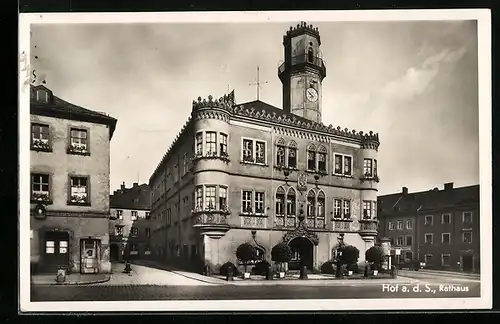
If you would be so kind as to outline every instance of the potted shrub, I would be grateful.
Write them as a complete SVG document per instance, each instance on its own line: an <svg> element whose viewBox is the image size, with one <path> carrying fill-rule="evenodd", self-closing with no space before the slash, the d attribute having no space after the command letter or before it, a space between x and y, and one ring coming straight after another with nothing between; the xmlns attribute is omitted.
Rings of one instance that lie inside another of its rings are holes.
<svg viewBox="0 0 500 324"><path fill-rule="evenodd" d="M349 276L351 276L355 270L355 266L357 266L357 262L359 258L359 249L358 249L354 246L350 245L346 245L341 248L342 255L341 253L341 263L347 265L347 271Z"/></svg>
<svg viewBox="0 0 500 324"><path fill-rule="evenodd" d="M248 279L250 278L250 274L247 270L247 263L255 259L256 252L255 251L255 247L248 243L244 243L237 247L236 254L237 258L243 263L244 267L244 279Z"/></svg>
<svg viewBox="0 0 500 324"><path fill-rule="evenodd" d="M266 274L271 266L269 262L265 260L264 260L257 262L253 269L253 273L256 275L266 275Z"/></svg>
<svg viewBox="0 0 500 324"><path fill-rule="evenodd" d="M378 275L378 273L379 269L380 269L385 257L385 254L383 250L380 246L374 246L372 247L366 251L365 256L366 261L371 262L371 270L372 268L374 276Z"/></svg>
<svg viewBox="0 0 500 324"><path fill-rule="evenodd" d="M322 264L320 271L323 274L332 274L332 275L336 273L336 268L337 266L334 261L326 261L326 262Z"/></svg>
<svg viewBox="0 0 500 324"><path fill-rule="evenodd" d="M234 264L230 262L226 262L221 266L219 270L219 274L226 277L228 274L229 267L230 269L231 267L233 271L233 275L237 276L238 274L239 276L239 272L237 268Z"/></svg>
<svg viewBox="0 0 500 324"><path fill-rule="evenodd" d="M290 247L284 242L280 242L272 248L271 252L271 256L272 260L278 264L279 272L279 277L282 278L285 276L285 272L283 270L283 263L288 262L290 261L292 254Z"/></svg>

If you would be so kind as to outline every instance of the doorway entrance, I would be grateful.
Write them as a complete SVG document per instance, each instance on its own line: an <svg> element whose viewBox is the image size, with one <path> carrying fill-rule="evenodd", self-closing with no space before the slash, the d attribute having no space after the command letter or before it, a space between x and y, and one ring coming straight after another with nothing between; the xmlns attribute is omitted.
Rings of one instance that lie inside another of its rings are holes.
<svg viewBox="0 0 500 324"><path fill-rule="evenodd" d="M473 270L473 256L471 255L463 255L462 258L462 270L465 272L472 272Z"/></svg>
<svg viewBox="0 0 500 324"><path fill-rule="evenodd" d="M111 262L118 262L120 257L119 247L118 244L111 244L110 247L110 254Z"/></svg>
<svg viewBox="0 0 500 324"><path fill-rule="evenodd" d="M63 267L64 268L69 265L69 233L65 232L50 231L45 233L44 250L44 263L47 270L52 270L55 268Z"/></svg>
<svg viewBox="0 0 500 324"><path fill-rule="evenodd" d="M100 248L100 240L90 239L83 239L80 241L81 253L81 273L99 273Z"/></svg>
<svg viewBox="0 0 500 324"><path fill-rule="evenodd" d="M292 251L292 258L288 264L288 268L291 270L300 270L301 263L306 266L308 270L312 271L313 267L313 244L309 239L301 237L297 237L290 241L289 245Z"/></svg>

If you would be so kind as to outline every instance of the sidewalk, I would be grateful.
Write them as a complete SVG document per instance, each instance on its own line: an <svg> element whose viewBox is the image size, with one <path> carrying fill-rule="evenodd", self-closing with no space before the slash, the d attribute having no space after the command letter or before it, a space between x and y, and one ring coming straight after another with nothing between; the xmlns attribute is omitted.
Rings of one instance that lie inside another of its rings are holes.
<svg viewBox="0 0 500 324"><path fill-rule="evenodd" d="M40 274L31 276L31 284L34 285L83 285L101 283L109 281L111 277L111 274L87 274L73 273L66 276L66 281L63 283L56 283L56 275Z"/></svg>
<svg viewBox="0 0 500 324"><path fill-rule="evenodd" d="M407 270L398 270L398 271L415 273L430 274L441 275L445 276L460 277L477 278L478 279L480 278L480 274L476 273L471 273L455 271L431 270L433 269L420 269L419 271Z"/></svg>

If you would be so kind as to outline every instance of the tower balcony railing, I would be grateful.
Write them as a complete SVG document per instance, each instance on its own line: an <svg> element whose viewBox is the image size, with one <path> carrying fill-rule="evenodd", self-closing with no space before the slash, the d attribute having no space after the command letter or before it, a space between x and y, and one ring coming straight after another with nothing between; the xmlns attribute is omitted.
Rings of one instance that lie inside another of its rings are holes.
<svg viewBox="0 0 500 324"><path fill-rule="evenodd" d="M308 64L319 67L321 69L322 73L326 75L326 67L322 58L315 56L311 56L307 54L300 54L302 55L297 55L292 57L290 65L292 66L302 64ZM278 71L278 75L281 75L286 69L288 65L288 62L284 62L279 66Z"/></svg>

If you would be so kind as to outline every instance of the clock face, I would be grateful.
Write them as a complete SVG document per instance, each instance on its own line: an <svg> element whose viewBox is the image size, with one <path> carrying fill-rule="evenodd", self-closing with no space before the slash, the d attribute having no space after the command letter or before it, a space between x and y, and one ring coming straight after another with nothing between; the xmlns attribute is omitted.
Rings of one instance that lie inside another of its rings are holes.
<svg viewBox="0 0 500 324"><path fill-rule="evenodd" d="M308 88L306 91L306 98L310 101L312 102L316 102L318 99L318 95L317 91L313 88Z"/></svg>

